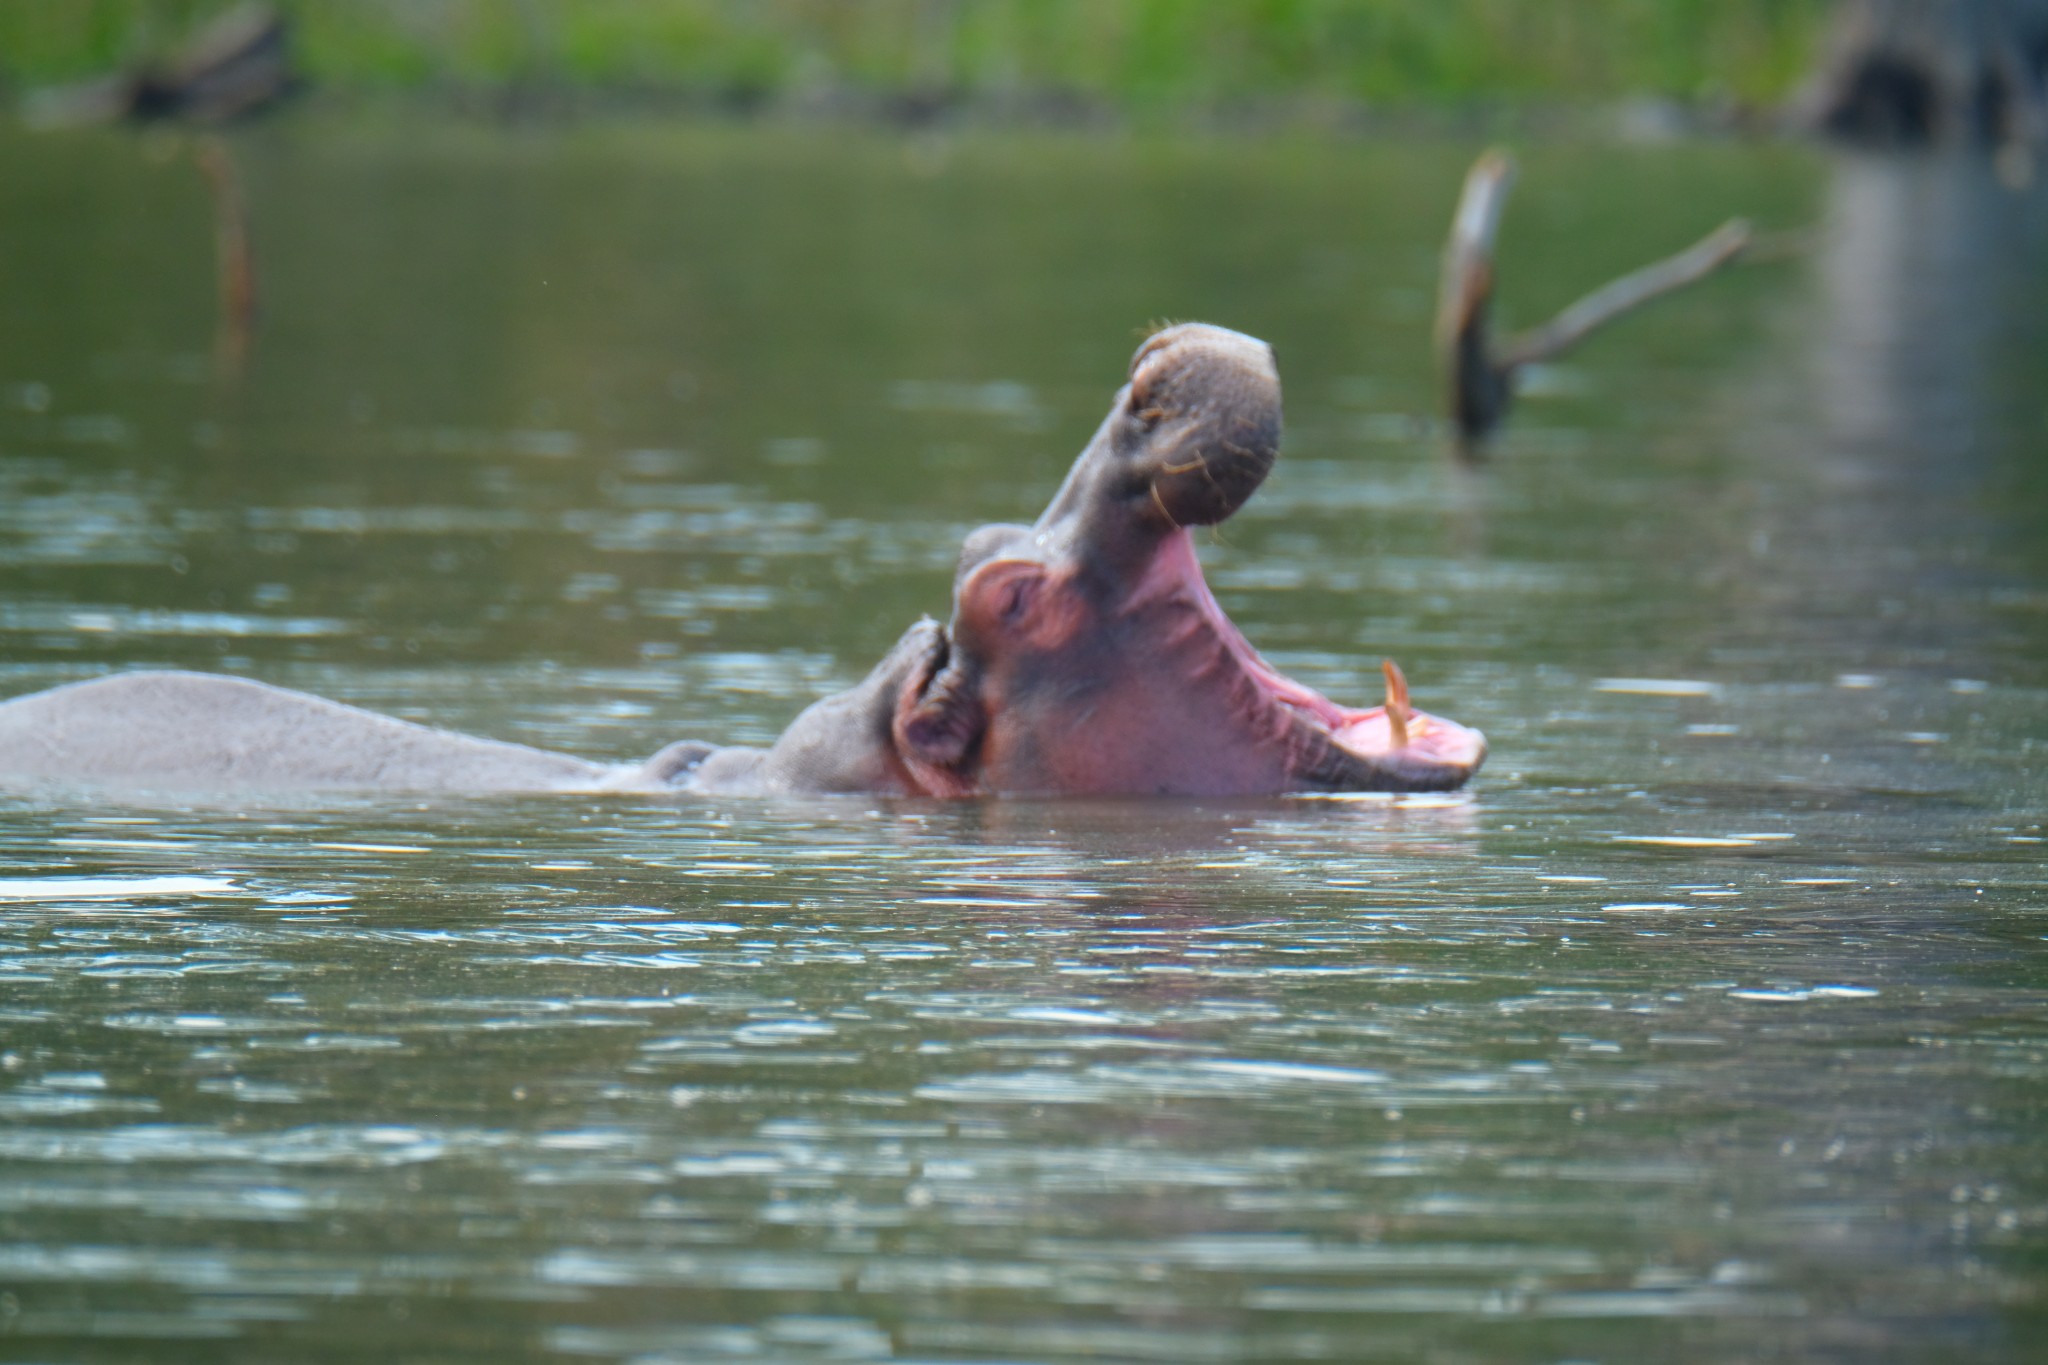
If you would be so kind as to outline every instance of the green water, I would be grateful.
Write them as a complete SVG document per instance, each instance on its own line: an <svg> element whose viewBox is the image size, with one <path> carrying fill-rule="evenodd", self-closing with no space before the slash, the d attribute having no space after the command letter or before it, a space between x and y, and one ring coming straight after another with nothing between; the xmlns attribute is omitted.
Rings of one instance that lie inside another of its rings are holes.
<svg viewBox="0 0 2048 1365"><path fill-rule="evenodd" d="M1276 665L1346 702L1372 701L1382 656L1404 665L1420 705L1486 730L1494 756L1468 795L1399 801L1011 804L340 800L181 809L0 797L0 1359L31 1361L2019 1361L2038 1358L2048 1238L2048 967L2048 782L2048 336L2047 201L2002 192L1973 166L1834 161L1804 148L1533 147L1505 230L1505 302L1524 321L1740 212L1817 238L1629 320L1538 384L1484 475L1454 478L1436 444L1426 337L1437 246L1472 146L1321 141L853 137L771 130L425 130L305 119L238 135L261 312L240 364L220 344L210 198L181 141L0 136L0 692L149 664L224 669L459 728L620 760L686 735L765 740L805 702L856 679L919 612L942 614L959 537L977 523L1034 516L1100 415L1146 322L1200 317L1268 338L1288 389L1284 459L1261 495L1202 549L1220 601Z"/></svg>

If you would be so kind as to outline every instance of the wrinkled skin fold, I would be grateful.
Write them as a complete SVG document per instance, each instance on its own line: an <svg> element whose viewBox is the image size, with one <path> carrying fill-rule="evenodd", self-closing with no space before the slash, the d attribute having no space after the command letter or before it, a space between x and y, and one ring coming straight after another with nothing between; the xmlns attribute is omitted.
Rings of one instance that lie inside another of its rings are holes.
<svg viewBox="0 0 2048 1365"><path fill-rule="evenodd" d="M1405 683L1389 664L1387 704L1360 710L1341 706L1272 670L1221 612L1201 575L1190 528L1222 522L1255 493L1279 454L1281 391L1270 349L1254 338L1203 324L1162 329L1140 347L1109 413L1036 524L980 527L963 544L948 623L919 620L858 686L807 708L769 749L727 748L686 740L637 765L606 767L564 755L435 730L247 680L188 673L129 673L0 703L0 784L53 783L166 791L231 789L445 791L628 790L747 794L858 793L918 797L1109 795L1268 795L1299 791L1444 790L1462 786L1485 759L1480 733L1407 706Z"/></svg>

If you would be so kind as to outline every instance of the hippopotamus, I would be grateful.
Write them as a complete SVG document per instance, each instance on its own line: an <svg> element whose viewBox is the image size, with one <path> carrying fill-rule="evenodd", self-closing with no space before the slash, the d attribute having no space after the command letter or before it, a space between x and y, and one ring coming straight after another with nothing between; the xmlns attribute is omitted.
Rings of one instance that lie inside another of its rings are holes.
<svg viewBox="0 0 2048 1365"><path fill-rule="evenodd" d="M1263 341L1214 326L1187 323L1158 330L1139 346L1108 414L1035 524L983 526L966 537L955 574L950 620L920 619L858 685L804 709L768 749L679 741L639 764L616 765L435 729L246 679L187 672L131 671L0 702L0 783L165 792L355 790L419 793L621 791L772 795L849 793L932 798L1098 795L1228 796L1303 792L1450 790L1468 781L1487 753L1480 732L1411 708L1399 669L1387 663L1385 703L1360 710L1340 705L1279 673L1256 652L1216 603L1200 570L1191 528L1223 522L1244 504L1275 464L1281 435L1281 391L1273 354Z"/></svg>

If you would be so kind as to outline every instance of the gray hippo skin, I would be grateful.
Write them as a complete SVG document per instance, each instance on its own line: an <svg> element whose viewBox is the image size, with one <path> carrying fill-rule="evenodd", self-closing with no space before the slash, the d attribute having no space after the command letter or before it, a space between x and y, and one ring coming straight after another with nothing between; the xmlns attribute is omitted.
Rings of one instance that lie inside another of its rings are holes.
<svg viewBox="0 0 2048 1365"><path fill-rule="evenodd" d="M841 793L946 797L1097 794L1254 795L1310 790L1445 790L1464 784L1485 758L1479 732L1411 709L1399 672L1388 664L1386 705L1347 709L1272 670L1221 612L1202 577L1189 528L1224 521L1255 492L1277 457L1282 414L1278 376L1266 344L1220 328L1190 323L1162 330L1142 344L1110 412L1036 525L981 527L963 545L950 622L918 621L860 685L808 707L767 750L678 742L640 765L606 766L546 751L429 728L252 681L190 672L137 672L77 683L0 703L0 787L60 785L163 793L346 790L433 793L652 791L752 794Z"/></svg>

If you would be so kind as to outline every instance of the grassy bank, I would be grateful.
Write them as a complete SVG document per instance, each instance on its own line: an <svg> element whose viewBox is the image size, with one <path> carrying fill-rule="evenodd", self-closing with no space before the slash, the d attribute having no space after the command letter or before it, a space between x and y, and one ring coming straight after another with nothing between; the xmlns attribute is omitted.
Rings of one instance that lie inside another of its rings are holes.
<svg viewBox="0 0 2048 1365"><path fill-rule="evenodd" d="M770 101L824 92L978 99L1060 98L1129 112L1274 99L1421 105L1495 99L1569 102L1641 95L1762 102L1782 97L1806 62L1825 0L281 0L296 22L298 59L311 79L346 89L527 83ZM0 77L17 88L91 74L164 50L225 0L9 0L0 7Z"/></svg>

